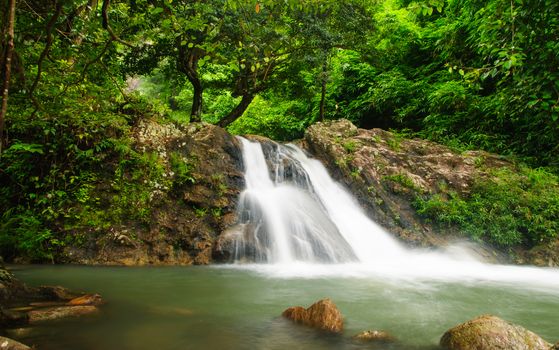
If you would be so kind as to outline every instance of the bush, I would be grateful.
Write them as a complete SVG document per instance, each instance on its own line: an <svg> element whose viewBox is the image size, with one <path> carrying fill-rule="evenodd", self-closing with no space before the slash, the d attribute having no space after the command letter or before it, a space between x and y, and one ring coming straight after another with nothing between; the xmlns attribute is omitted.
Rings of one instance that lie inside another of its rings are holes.
<svg viewBox="0 0 559 350"><path fill-rule="evenodd" d="M517 169L502 168L491 173L489 178L478 180L474 186L470 195L464 199L455 193L438 194L423 198L417 198L415 202L418 213L441 224L452 225L458 225L469 235L475 239L483 239L503 248L521 244L530 247L557 237L559 230L559 177L543 169L533 169L522 167Z"/></svg>

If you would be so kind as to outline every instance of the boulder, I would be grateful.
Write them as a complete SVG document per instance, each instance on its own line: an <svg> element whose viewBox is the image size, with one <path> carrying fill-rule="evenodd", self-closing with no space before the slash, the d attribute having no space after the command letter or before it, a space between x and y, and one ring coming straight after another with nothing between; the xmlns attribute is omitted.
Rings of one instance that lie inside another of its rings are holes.
<svg viewBox="0 0 559 350"><path fill-rule="evenodd" d="M448 350L549 350L551 345L534 333L520 326L511 323L492 315L483 315L474 319L458 325L447 331L442 337L440 341L441 347Z"/></svg>
<svg viewBox="0 0 559 350"><path fill-rule="evenodd" d="M9 338L4 337L0 336L0 350L31 350L31 348L23 344Z"/></svg>
<svg viewBox="0 0 559 350"><path fill-rule="evenodd" d="M392 342L396 340L394 336L387 332L382 330L369 330L358 333L354 337L353 335L353 339L365 342Z"/></svg>
<svg viewBox="0 0 559 350"><path fill-rule="evenodd" d="M343 318L340 312L334 303L329 299L322 299L313 304L308 308L306 309L300 306L291 307L285 310L282 314L282 316L298 323L315 328L334 333L339 333L343 331Z"/></svg>
<svg viewBox="0 0 559 350"><path fill-rule="evenodd" d="M64 318L75 317L86 315L95 314L99 311L96 306L88 305L83 306L64 306L49 308L33 310L28 313L30 323L35 323L60 319Z"/></svg>
<svg viewBox="0 0 559 350"><path fill-rule="evenodd" d="M559 350L559 341L553 345L549 350Z"/></svg>

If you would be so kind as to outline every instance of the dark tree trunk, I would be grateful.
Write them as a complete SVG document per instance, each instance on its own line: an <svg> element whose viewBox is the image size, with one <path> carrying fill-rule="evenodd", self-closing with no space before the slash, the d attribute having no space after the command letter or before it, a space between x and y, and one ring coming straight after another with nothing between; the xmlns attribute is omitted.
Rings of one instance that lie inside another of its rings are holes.
<svg viewBox="0 0 559 350"><path fill-rule="evenodd" d="M14 34L15 12L15 0L9 0L8 8L8 12L6 24L7 29L6 32L6 44L4 45L5 49L5 53L3 61L2 73L3 82L2 86L0 114L0 154L2 154L4 142L4 122L7 111L7 106L9 89L11 70L11 64L14 45Z"/></svg>
<svg viewBox="0 0 559 350"><path fill-rule="evenodd" d="M221 127L226 127L229 125L241 116L242 116L256 95L248 93L243 95L241 100L237 106L226 116L219 121L217 125Z"/></svg>
<svg viewBox="0 0 559 350"><path fill-rule="evenodd" d="M190 122L197 122L201 121L203 96L203 88L201 83L199 79L193 80L189 79L193 87L193 99L192 104Z"/></svg>
<svg viewBox="0 0 559 350"><path fill-rule="evenodd" d="M181 44L182 37L177 37L178 55L177 65L180 72L184 73L191 84L193 88L193 98L190 121L193 122L197 122L201 121L202 108L203 104L203 87L197 71L199 58L203 55L203 51L195 47L193 48L189 48L185 45Z"/></svg>
<svg viewBox="0 0 559 350"><path fill-rule="evenodd" d="M325 109L326 90L327 84L327 63L326 59L323 63L322 67L321 80L321 97L319 109L319 116L318 121L324 121Z"/></svg>

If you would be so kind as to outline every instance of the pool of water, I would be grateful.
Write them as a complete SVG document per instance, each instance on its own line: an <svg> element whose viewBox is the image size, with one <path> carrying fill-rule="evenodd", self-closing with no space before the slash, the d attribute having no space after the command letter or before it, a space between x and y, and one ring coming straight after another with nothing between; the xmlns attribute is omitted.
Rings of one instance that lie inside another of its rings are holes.
<svg viewBox="0 0 559 350"><path fill-rule="evenodd" d="M53 349L119 349L291 349L435 349L442 334L451 327L481 314L493 314L532 330L551 342L559 341L559 291L554 288L533 288L529 285L470 280L447 282L440 280L390 279L385 276L340 274L290 274L273 273L273 268L239 268L228 266L196 267L146 267L138 268L63 266L15 266L12 271L22 280L32 285L61 285L72 289L100 293L107 302L99 315L39 326L18 339L42 350ZM332 336L290 323L280 317L283 310L292 305L307 306L324 297L332 298L345 318L345 330L342 336ZM374 346L353 342L350 336L367 329L382 329L391 333L399 340L391 345Z"/></svg>

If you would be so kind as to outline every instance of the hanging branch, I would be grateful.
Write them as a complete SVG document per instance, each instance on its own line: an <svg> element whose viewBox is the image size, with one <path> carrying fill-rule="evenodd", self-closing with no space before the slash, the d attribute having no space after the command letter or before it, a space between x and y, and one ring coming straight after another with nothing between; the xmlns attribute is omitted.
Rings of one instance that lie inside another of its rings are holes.
<svg viewBox="0 0 559 350"><path fill-rule="evenodd" d="M110 0L104 0L102 6L102 25L104 29L106 29L110 36L112 40L113 40L127 46L132 48L134 46L133 45L119 38L114 32L109 23L108 10L108 9L110 5Z"/></svg>
<svg viewBox="0 0 559 350"><path fill-rule="evenodd" d="M4 141L4 122L7 111L7 107L11 68L12 53L14 48L14 33L15 11L15 0L9 0L8 11L7 30L5 54L3 61L2 74L3 79L2 94L2 98L0 112L0 154L2 153Z"/></svg>
<svg viewBox="0 0 559 350"><path fill-rule="evenodd" d="M29 91L29 95L34 104L36 108L33 114L35 114L39 108L39 103L33 94L40 80L42 72L42 65L44 60L48 55L52 46L53 40L52 32L53 32L56 23L61 14L63 6L61 1L56 3L55 8L55 12L47 24L46 29L46 43L44 48L37 62L37 74L31 87Z"/></svg>
<svg viewBox="0 0 559 350"><path fill-rule="evenodd" d="M122 89L119 83L115 80L114 76L110 71L103 61L99 61L100 64L104 69L115 86L118 89L122 96L124 100L128 103L130 102L130 100L128 96Z"/></svg>

